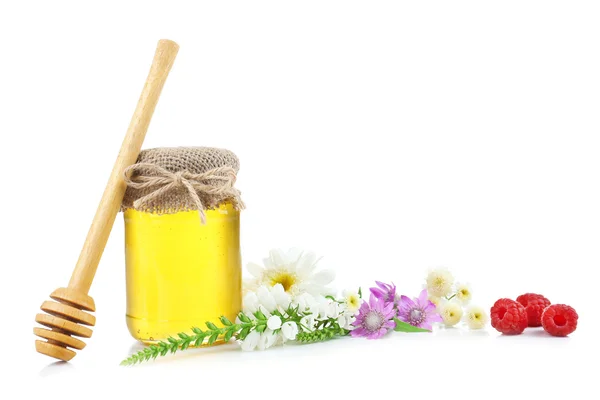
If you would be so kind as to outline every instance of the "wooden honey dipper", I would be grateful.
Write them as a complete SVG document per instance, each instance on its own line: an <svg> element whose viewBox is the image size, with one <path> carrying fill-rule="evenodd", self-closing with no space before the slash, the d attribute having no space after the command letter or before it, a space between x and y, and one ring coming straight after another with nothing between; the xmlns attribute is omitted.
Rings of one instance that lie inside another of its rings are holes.
<svg viewBox="0 0 600 400"><path fill-rule="evenodd" d="M163 87L177 54L179 47L175 42L168 40L159 40L152 65L116 161L82 249L77 263L67 287L55 290L50 296L54 301L44 301L40 308L47 314L37 313L35 321L51 329L34 327L34 334L47 340L36 340L36 350L40 353L65 361L71 360L76 354L71 348L80 350L85 347L85 342L72 336L88 338L93 334L90 327L95 325L95 316L85 311L95 311L95 303L88 293L126 189L126 185L123 179L123 170L136 162L153 113Z"/></svg>

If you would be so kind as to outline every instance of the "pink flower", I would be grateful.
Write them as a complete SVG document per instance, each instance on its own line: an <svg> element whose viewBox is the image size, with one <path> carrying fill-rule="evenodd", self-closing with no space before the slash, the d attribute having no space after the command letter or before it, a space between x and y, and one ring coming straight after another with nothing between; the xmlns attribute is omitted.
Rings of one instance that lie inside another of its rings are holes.
<svg viewBox="0 0 600 400"><path fill-rule="evenodd" d="M374 287L370 288L371 293L377 298L383 301L385 305L393 302L394 309L397 314L400 298L396 293L396 287L393 283L389 284L378 281L375 282L378 287Z"/></svg>
<svg viewBox="0 0 600 400"><path fill-rule="evenodd" d="M428 294L426 288L420 293L419 297L412 300L406 296L401 296L398 313L398 319L417 327L429 330L432 330L432 322L442 322L441 316L435 312L436 308L432 302L428 300Z"/></svg>
<svg viewBox="0 0 600 400"><path fill-rule="evenodd" d="M358 337L363 336L369 339L378 339L385 335L389 329L392 329L396 326L392 319L395 315L394 304L392 303L385 304L384 300L378 299L372 292L368 303L364 301L359 310L359 313L352 325L356 328L351 331L352 337Z"/></svg>

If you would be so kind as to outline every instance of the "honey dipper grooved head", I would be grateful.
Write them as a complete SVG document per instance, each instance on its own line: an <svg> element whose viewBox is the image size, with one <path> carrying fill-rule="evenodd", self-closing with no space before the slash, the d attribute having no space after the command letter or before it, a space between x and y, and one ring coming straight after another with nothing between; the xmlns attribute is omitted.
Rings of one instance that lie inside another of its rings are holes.
<svg viewBox="0 0 600 400"><path fill-rule="evenodd" d="M93 331L87 326L95 326L96 317L85 311L95 311L95 305L93 299L88 295L69 288L59 288L49 296L56 301L45 301L40 308L47 314L40 313L36 315L36 322L51 329L35 327L33 333L47 341L36 340L36 350L41 353L65 361L69 361L77 354L67 347L79 350L85 348L85 342L72 336L90 338Z"/></svg>

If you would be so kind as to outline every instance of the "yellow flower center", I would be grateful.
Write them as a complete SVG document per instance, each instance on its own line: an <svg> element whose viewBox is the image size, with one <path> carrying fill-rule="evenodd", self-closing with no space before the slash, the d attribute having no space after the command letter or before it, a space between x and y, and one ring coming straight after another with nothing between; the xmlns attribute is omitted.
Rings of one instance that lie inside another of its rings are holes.
<svg viewBox="0 0 600 400"><path fill-rule="evenodd" d="M444 278L439 276L435 278L434 282L434 286L435 286L438 288L442 288L445 284L446 283Z"/></svg>
<svg viewBox="0 0 600 400"><path fill-rule="evenodd" d="M355 296L350 296L348 299L348 301L349 305L353 307L357 307L359 303L359 299Z"/></svg>
<svg viewBox="0 0 600 400"><path fill-rule="evenodd" d="M469 295L469 291L467 289L463 289L462 288L461 293L463 297L467 297Z"/></svg>
<svg viewBox="0 0 600 400"><path fill-rule="evenodd" d="M296 283L297 279L295 275L290 273L286 271L282 271L277 273L272 276L270 282L271 286L275 286L277 284L281 284L287 293L295 283Z"/></svg>

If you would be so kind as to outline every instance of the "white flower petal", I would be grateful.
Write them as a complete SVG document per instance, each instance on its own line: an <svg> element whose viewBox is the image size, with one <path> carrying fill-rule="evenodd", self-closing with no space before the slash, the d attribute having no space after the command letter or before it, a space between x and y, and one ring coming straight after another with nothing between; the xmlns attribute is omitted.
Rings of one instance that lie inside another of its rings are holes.
<svg viewBox="0 0 600 400"><path fill-rule="evenodd" d="M309 332L314 330L315 323L315 319L313 315L312 314L310 315L304 316L300 321L301 326L304 331L308 331Z"/></svg>
<svg viewBox="0 0 600 400"><path fill-rule="evenodd" d="M299 311L304 312L314 312L315 305L318 309L318 304L315 300L314 297L307 293L302 293L294 298L293 302L293 306L298 306Z"/></svg>
<svg viewBox="0 0 600 400"><path fill-rule="evenodd" d="M273 345L277 344L278 340L280 337L280 335L273 332L269 332L268 330L264 333L268 335L267 338L266 348L272 347Z"/></svg>
<svg viewBox="0 0 600 400"><path fill-rule="evenodd" d="M271 312L277 308L277 304L274 298L271 294L269 290L264 285L258 288L256 293L260 304L268 311Z"/></svg>
<svg viewBox="0 0 600 400"><path fill-rule="evenodd" d="M271 316L271 312L267 309L266 309L262 304L258 307L261 312L268 318Z"/></svg>
<svg viewBox="0 0 600 400"><path fill-rule="evenodd" d="M278 266L274 265L270 257L268 257L263 259L263 263L265 267L266 270L272 269Z"/></svg>
<svg viewBox="0 0 600 400"><path fill-rule="evenodd" d="M250 292L248 293L247 293L243 300L243 308L245 313L248 314L252 314L258 310L259 301L257 296L255 292Z"/></svg>
<svg viewBox="0 0 600 400"><path fill-rule="evenodd" d="M272 330L276 330L280 328L281 328L282 324L281 318L279 316L273 315L275 316L272 316L268 319L267 324L268 328Z"/></svg>
<svg viewBox="0 0 600 400"><path fill-rule="evenodd" d="M444 297L448 295L452 290L454 282L454 278L448 269L442 267L430 271L426 278L427 289L429 295L439 297Z"/></svg>
<svg viewBox="0 0 600 400"><path fill-rule="evenodd" d="M470 329L475 330L484 328L487 324L489 320L486 310L478 306L470 306L467 310L464 319Z"/></svg>
<svg viewBox="0 0 600 400"><path fill-rule="evenodd" d="M282 325L282 333L285 339L290 340L295 340L296 337L298 333L298 327L296 323L292 322L287 322Z"/></svg>
<svg viewBox="0 0 600 400"><path fill-rule="evenodd" d="M261 334L259 339L258 341L257 348L260 350L264 350L272 346L276 342L278 335L274 334L275 333L271 330L267 329Z"/></svg>
<svg viewBox="0 0 600 400"><path fill-rule="evenodd" d="M242 350L246 351L250 351L254 350L257 346L260 338L261 337L260 333L256 331L251 331L241 343L241 346Z"/></svg>
<svg viewBox="0 0 600 400"><path fill-rule="evenodd" d="M286 293L282 285L281 284L277 284L271 288L270 291L278 307L282 309L287 309L291 302L291 298L290 294Z"/></svg>
<svg viewBox="0 0 600 400"><path fill-rule="evenodd" d="M256 264L247 264L252 279L244 279L244 291L256 291L260 302L264 307L273 311L273 304L260 287L264 286L270 290L276 305L282 309L286 308L289 304L288 297L290 302L305 293L315 295L332 295L336 293L326 286L335 278L333 272L328 270L315 272L317 262L316 255L311 252L302 252L296 248L286 251L275 249L270 251L268 258L264 260L264 268ZM271 290L274 281L280 282L286 290L282 290L287 296L282 295L280 288Z"/></svg>
<svg viewBox="0 0 600 400"><path fill-rule="evenodd" d="M303 277L307 277L313 272L316 267L317 261L316 254L312 252L304 252L298 260L296 264L298 274Z"/></svg>
<svg viewBox="0 0 600 400"><path fill-rule="evenodd" d="M285 254L282 250L278 249L274 249L270 251L270 258L273 265L278 266L282 266L287 264L287 258Z"/></svg>
<svg viewBox="0 0 600 400"><path fill-rule="evenodd" d="M303 250L296 248L292 248L288 250L286 258L290 263L296 263L300 258L303 254Z"/></svg>
<svg viewBox="0 0 600 400"><path fill-rule="evenodd" d="M327 269L319 272L313 276L311 280L313 284L315 284L324 286L332 282L335 278L335 274L333 270Z"/></svg>
<svg viewBox="0 0 600 400"><path fill-rule="evenodd" d="M255 263L248 263L247 266L247 270L256 278L261 279L263 275L264 271L263 267Z"/></svg>
<svg viewBox="0 0 600 400"><path fill-rule="evenodd" d="M445 301L441 306L439 314L442 318L445 325L450 327L456 325L461 319L463 315L463 310L461 306L457 302L453 301Z"/></svg>

